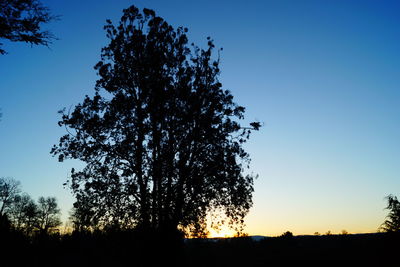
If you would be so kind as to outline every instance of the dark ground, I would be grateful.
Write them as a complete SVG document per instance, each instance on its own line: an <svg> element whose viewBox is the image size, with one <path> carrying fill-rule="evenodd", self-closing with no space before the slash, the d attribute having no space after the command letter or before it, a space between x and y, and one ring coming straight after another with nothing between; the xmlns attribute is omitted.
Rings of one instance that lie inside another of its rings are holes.
<svg viewBox="0 0 400 267"><path fill-rule="evenodd" d="M311 266L400 266L400 235L390 234L335 235L325 236L292 236L268 238L256 242L250 238L241 238L213 240L199 239L167 241L149 237L145 237L132 232L106 234L102 233L42 236L30 240L18 233L0 234L1 247L0 254L0 266Z"/></svg>

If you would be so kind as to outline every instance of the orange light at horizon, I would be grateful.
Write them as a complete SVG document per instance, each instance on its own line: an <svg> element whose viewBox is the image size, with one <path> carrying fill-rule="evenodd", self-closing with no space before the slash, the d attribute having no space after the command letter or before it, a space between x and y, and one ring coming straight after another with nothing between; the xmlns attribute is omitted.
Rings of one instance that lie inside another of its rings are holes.
<svg viewBox="0 0 400 267"><path fill-rule="evenodd" d="M208 237L211 238L227 238L234 237L236 234L236 232L228 227L224 226L219 230L216 230L211 228L209 231Z"/></svg>

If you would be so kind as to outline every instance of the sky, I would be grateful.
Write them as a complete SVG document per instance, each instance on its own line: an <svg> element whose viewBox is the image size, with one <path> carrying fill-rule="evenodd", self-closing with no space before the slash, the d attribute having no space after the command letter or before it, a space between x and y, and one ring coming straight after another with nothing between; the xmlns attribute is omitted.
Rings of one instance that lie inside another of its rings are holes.
<svg viewBox="0 0 400 267"><path fill-rule="evenodd" d="M60 163L50 155L50 149L66 131L56 125L60 118L56 111L79 104L86 94L92 94L97 77L93 66L100 60L100 49L108 44L103 27L107 18L117 23L124 9L131 5L150 8L175 27L182 26L189 28L188 39L201 47L206 47L208 35L213 38L217 47L223 47L220 79L225 89L230 89L237 103L246 107L246 121L259 120L265 125L253 135L246 147L252 158L251 171L259 176L255 182L254 205L245 220L247 234L275 236L291 230L295 235L331 232L338 233L343 230L353 233L376 232L387 214L385 197L389 194L400 195L400 22L398 1L300 1L296 0L268 1L181 1L145 0L137 1L113 0L59 1L43 0L53 14L60 15L60 19L45 26L59 38L48 48L4 41L4 48L9 53L0 57L0 105L3 115L0 125L0 177L13 177L21 182L23 190L36 199L40 196L57 196L65 221L74 199L69 189L63 187L71 168L82 165L72 161ZM213 235L226 235L222 232Z"/></svg>

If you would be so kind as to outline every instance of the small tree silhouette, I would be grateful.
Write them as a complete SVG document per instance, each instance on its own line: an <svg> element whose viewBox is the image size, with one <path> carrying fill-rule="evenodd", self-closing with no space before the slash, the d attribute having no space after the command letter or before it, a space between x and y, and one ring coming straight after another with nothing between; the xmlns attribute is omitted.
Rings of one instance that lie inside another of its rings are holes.
<svg viewBox="0 0 400 267"><path fill-rule="evenodd" d="M58 207L57 201L55 197L41 197L38 199L37 212L37 220L36 218L37 227L42 234L46 234L53 230L55 228L61 225L60 213L60 209Z"/></svg>
<svg viewBox="0 0 400 267"><path fill-rule="evenodd" d="M397 198L396 196L390 195L386 197L388 204L386 208L387 209L389 210L389 213L386 218L387 218L381 226L380 229L386 232L399 232L400 230L400 203Z"/></svg>
<svg viewBox="0 0 400 267"><path fill-rule="evenodd" d="M347 235L350 233L348 231L344 229L344 230L341 231L341 235Z"/></svg>
<svg viewBox="0 0 400 267"><path fill-rule="evenodd" d="M24 193L16 196L9 210L10 221L12 222L13 227L17 230L21 230L27 234L31 233L34 227L37 213L37 208L36 204L32 198L28 194Z"/></svg>
<svg viewBox="0 0 400 267"><path fill-rule="evenodd" d="M327 236L331 236L332 234L333 233L329 230L324 234Z"/></svg>
<svg viewBox="0 0 400 267"><path fill-rule="evenodd" d="M280 237L285 238L287 238L288 239L293 237L293 233L289 231L287 231L283 233Z"/></svg>
<svg viewBox="0 0 400 267"><path fill-rule="evenodd" d="M94 213L94 210L89 204L84 202L84 199L80 198L74 203L74 206L70 212L69 220L72 224L73 230L76 231L81 232L90 231L94 229L98 224L97 220L95 222L96 217Z"/></svg>
<svg viewBox="0 0 400 267"><path fill-rule="evenodd" d="M7 178L1 177L0 180L0 215L5 215L8 211L14 201L16 197L20 192L21 191L20 186L20 182L15 180L11 178Z"/></svg>

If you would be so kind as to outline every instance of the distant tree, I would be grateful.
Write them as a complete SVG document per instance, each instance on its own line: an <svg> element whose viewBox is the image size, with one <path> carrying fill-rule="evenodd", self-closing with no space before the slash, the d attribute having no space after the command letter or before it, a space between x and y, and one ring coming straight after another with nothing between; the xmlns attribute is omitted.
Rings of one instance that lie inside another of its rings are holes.
<svg viewBox="0 0 400 267"><path fill-rule="evenodd" d="M21 229L23 227L24 223L26 207L30 204L29 203L33 202L33 200L28 194L24 193L16 196L13 201L9 210L9 214L10 220L15 228L17 229Z"/></svg>
<svg viewBox="0 0 400 267"><path fill-rule="evenodd" d="M65 127L68 131L53 148L51 153L58 156L60 161L69 158L82 160L86 165L80 172L72 169L70 185L80 204L86 205L100 223L111 225L137 226L158 231L183 229L193 235L205 233L207 214L212 211L220 212L227 217L230 226L240 232L243 225L243 219L252 205L253 176L243 174L250 160L242 145L247 141L252 130L258 130L260 124L255 122L248 127L241 127L239 121L243 120L245 108L236 104L231 93L223 89L219 80L219 58L213 58L214 43L208 37L208 48L204 50L194 45L190 46L186 35L187 29L181 27L176 30L151 10L145 8L141 14L135 6L125 9L118 27L108 21L105 27L110 44L102 49L101 60L95 67L100 77L96 84L94 97L87 97L69 113L61 110L62 118L58 125Z"/></svg>
<svg viewBox="0 0 400 267"><path fill-rule="evenodd" d="M48 233L55 228L61 225L60 212L60 208L59 210L58 205L55 197L49 197L45 198L41 196L38 200L37 211L36 225L40 232L43 233Z"/></svg>
<svg viewBox="0 0 400 267"><path fill-rule="evenodd" d="M10 220L14 228L21 231L26 233L28 235L32 233L35 227L37 218L37 206L34 200L28 195L28 194L24 193L16 196L10 208L9 213Z"/></svg>
<svg viewBox="0 0 400 267"><path fill-rule="evenodd" d="M95 221L96 217L94 213L94 207L91 207L90 204L80 197L79 197L75 203L73 209L71 210L69 220L72 224L73 230L79 232L92 230L98 226L98 221Z"/></svg>
<svg viewBox="0 0 400 267"><path fill-rule="evenodd" d="M329 229L325 234L325 235L329 236L333 234L332 233Z"/></svg>
<svg viewBox="0 0 400 267"><path fill-rule="evenodd" d="M34 200L30 200L24 208L23 215L24 213L23 222L23 229L22 229L25 234L30 235L33 233L37 226L38 211L38 207Z"/></svg>
<svg viewBox="0 0 400 267"><path fill-rule="evenodd" d="M347 235L350 233L346 230L342 230L341 233L341 235Z"/></svg>
<svg viewBox="0 0 400 267"><path fill-rule="evenodd" d="M289 231L287 231L284 233L279 237L284 238L288 239L293 237L293 233Z"/></svg>
<svg viewBox="0 0 400 267"><path fill-rule="evenodd" d="M400 230L400 203L397 198L396 196L390 195L386 197L388 204L386 208L387 209L389 210L389 214L387 215L386 219L380 228L384 231L387 232L399 232Z"/></svg>
<svg viewBox="0 0 400 267"><path fill-rule="evenodd" d="M48 46L55 38L51 32L42 30L42 24L45 24L57 18L49 13L49 9L43 5L39 0L0 0L0 39L5 39L14 42L25 42L34 45L43 45ZM0 42L0 54L4 54L7 52L1 48L2 44Z"/></svg>
<svg viewBox="0 0 400 267"><path fill-rule="evenodd" d="M14 200L21 190L20 187L20 182L15 180L11 178L7 178L1 177L0 180L0 214L1 216L5 215L8 210L11 206Z"/></svg>

